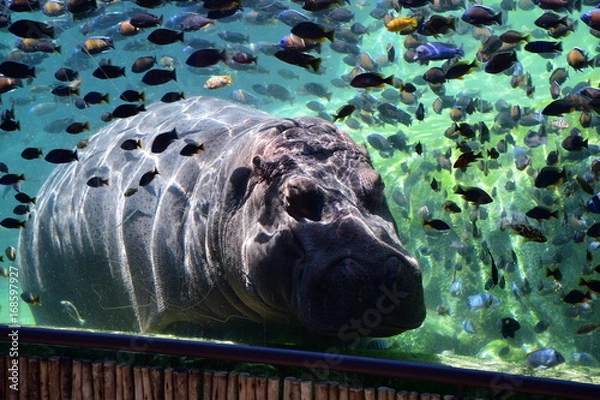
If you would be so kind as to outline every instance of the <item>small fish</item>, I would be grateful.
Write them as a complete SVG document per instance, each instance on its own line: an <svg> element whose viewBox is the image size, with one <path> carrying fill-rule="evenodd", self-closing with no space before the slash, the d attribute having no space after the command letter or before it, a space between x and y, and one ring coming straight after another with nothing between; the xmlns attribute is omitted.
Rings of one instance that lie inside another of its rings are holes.
<svg viewBox="0 0 600 400"><path fill-rule="evenodd" d="M541 169L535 179L534 185L538 188L545 188L550 189L557 185L561 184L568 179L566 169L557 168L557 167L546 166Z"/></svg>
<svg viewBox="0 0 600 400"><path fill-rule="evenodd" d="M590 300L592 299L592 298L589 291L585 293L582 292L577 290L572 290L561 299L565 302L569 304L575 305L579 305L585 303Z"/></svg>
<svg viewBox="0 0 600 400"><path fill-rule="evenodd" d="M322 60L322 59L313 56L296 50L288 49L284 49L276 52L274 56L280 60L286 63L302 67L310 71L317 73L319 72Z"/></svg>
<svg viewBox="0 0 600 400"><path fill-rule="evenodd" d="M25 193L23 192L19 192L14 195L15 199L21 203L26 204L36 204L37 200L37 198L35 197L31 197Z"/></svg>
<svg viewBox="0 0 600 400"><path fill-rule="evenodd" d="M496 264L492 254L490 250L488 248L488 253L491 259L491 271L492 287L498 285L499 281L499 271Z"/></svg>
<svg viewBox="0 0 600 400"><path fill-rule="evenodd" d="M538 229L526 223L522 222L516 222L506 225L510 228L517 234L525 238L525 241L530 241L544 243L542 242L547 242L547 239L543 233Z"/></svg>
<svg viewBox="0 0 600 400"><path fill-rule="evenodd" d="M23 174L18 175L16 174L6 174L1 177L0 178L0 185L14 185L24 180L25 180L25 175Z"/></svg>
<svg viewBox="0 0 600 400"><path fill-rule="evenodd" d="M436 312L441 316L450 316L450 310L447 308L441 305L438 305L436 309Z"/></svg>
<svg viewBox="0 0 600 400"><path fill-rule="evenodd" d="M176 73L175 69L171 70L165 69L151 69L146 72L142 78L142 82L148 85L153 86L160 85L166 83L170 81L177 81Z"/></svg>
<svg viewBox="0 0 600 400"><path fill-rule="evenodd" d="M547 277L553 277L551 278L558 282L560 282L561 281L563 276L561 271L559 267L558 267L553 270L549 269L551 268L546 268L545 275Z"/></svg>
<svg viewBox="0 0 600 400"><path fill-rule="evenodd" d="M493 199L483 190L479 188L475 187L463 187L460 185L454 186L454 193L459 194L466 200L475 204L480 204L478 205L493 203Z"/></svg>
<svg viewBox="0 0 600 400"><path fill-rule="evenodd" d="M420 141L419 140L415 146L415 151L419 156L422 155L423 151L423 147Z"/></svg>
<svg viewBox="0 0 600 400"><path fill-rule="evenodd" d="M55 33L54 26L49 24L37 21L26 19L21 19L16 21L9 25L8 31L16 36L23 38L36 39L50 38L54 38Z"/></svg>
<svg viewBox="0 0 600 400"><path fill-rule="evenodd" d="M101 65L95 69L92 74L96 78L105 80L106 79L112 79L120 77L125 77L125 67L118 66L114 65Z"/></svg>
<svg viewBox="0 0 600 400"><path fill-rule="evenodd" d="M580 277L579 280L578 285L580 286L584 286L588 289L596 293L600 294L600 280L586 280Z"/></svg>
<svg viewBox="0 0 600 400"><path fill-rule="evenodd" d="M497 74L502 72L512 67L518 60L515 51L505 52L495 53L487 62L484 68L485 72L492 74Z"/></svg>
<svg viewBox="0 0 600 400"><path fill-rule="evenodd" d="M14 207L13 212L16 215L25 215L29 213L30 211L30 206L28 205L21 204Z"/></svg>
<svg viewBox="0 0 600 400"><path fill-rule="evenodd" d="M437 219L430 219L428 220L424 220L422 221L422 225L427 227L428 228L438 231L445 232L449 231L451 228L447 223L441 220Z"/></svg>
<svg viewBox="0 0 600 400"><path fill-rule="evenodd" d="M470 320L464 320L461 325L465 331L472 334L476 334L477 332L473 324Z"/></svg>
<svg viewBox="0 0 600 400"><path fill-rule="evenodd" d="M206 89L213 90L225 87L232 84L233 82L232 77L229 75L220 75L218 76L211 76L204 84L204 88Z"/></svg>
<svg viewBox="0 0 600 400"><path fill-rule="evenodd" d="M22 300L28 304L33 305L40 305L42 304L40 296L28 291L21 293L21 295L20 296Z"/></svg>
<svg viewBox="0 0 600 400"><path fill-rule="evenodd" d="M600 328L600 323L587 323L578 328L576 332L574 332L578 335L586 335L592 333Z"/></svg>
<svg viewBox="0 0 600 400"><path fill-rule="evenodd" d="M527 354L526 359L527 365L531 368L550 368L565 362L564 358L557 350L550 348L543 348L545 349L540 349Z"/></svg>
<svg viewBox="0 0 600 400"><path fill-rule="evenodd" d="M470 163L474 162L479 159L482 159L483 157L482 153L475 154L472 150L468 152L462 153L457 159L453 165L454 168L457 168L464 169L468 167Z"/></svg>
<svg viewBox="0 0 600 400"><path fill-rule="evenodd" d="M547 53L558 53L562 52L562 42L538 41L531 41L524 46L524 50L529 52L538 54Z"/></svg>
<svg viewBox="0 0 600 400"><path fill-rule="evenodd" d="M177 31L169 29L163 28L156 29L147 36L147 40L155 44L160 45L166 45L174 43L178 41L183 42L184 40L184 31Z"/></svg>
<svg viewBox="0 0 600 400"><path fill-rule="evenodd" d="M291 33L301 38L319 41L323 41L327 39L332 42L334 41L335 30L328 30L322 25L313 22L307 21L305 22L301 22L297 24L291 29Z"/></svg>
<svg viewBox="0 0 600 400"><path fill-rule="evenodd" d="M67 300L63 300L59 302L63 307L65 312L75 321L81 326L83 326L84 325L86 321L81 316L78 310L73 303Z"/></svg>
<svg viewBox="0 0 600 400"><path fill-rule="evenodd" d="M358 74L350 81L350 86L357 88L364 88L369 89L374 87L378 88L382 88L386 84L393 85L394 79L394 75L391 75L386 78L383 77L383 75L376 73L368 72L366 73Z"/></svg>
<svg viewBox="0 0 600 400"><path fill-rule="evenodd" d="M543 220L549 220L558 218L558 211L552 211L545 207L541 206L537 206L527 211L525 215L528 217L535 219L539 222Z"/></svg>
<svg viewBox="0 0 600 400"><path fill-rule="evenodd" d="M119 98L124 101L129 102L145 102L146 98L145 97L145 92L141 91L130 90L126 90L120 94Z"/></svg>
<svg viewBox="0 0 600 400"><path fill-rule="evenodd" d="M495 24L502 25L502 12L495 13L497 12L493 9L482 5L475 5L470 7L462 14L461 19L466 22L473 25L478 26Z"/></svg>
<svg viewBox="0 0 600 400"><path fill-rule="evenodd" d="M0 222L0 226L10 229L14 229L25 228L26 226L26 221L19 220L12 218L6 218L1 221Z"/></svg>
<svg viewBox="0 0 600 400"><path fill-rule="evenodd" d="M118 118L127 118L138 114L146 111L144 104L137 105L133 104L121 104L114 109L110 114L111 117Z"/></svg>
<svg viewBox="0 0 600 400"><path fill-rule="evenodd" d="M142 140L140 139L128 139L121 143L120 147L121 149L129 151L139 149L143 148L142 147Z"/></svg>
<svg viewBox="0 0 600 400"><path fill-rule="evenodd" d="M346 117L348 117L355 111L356 107L355 105L350 104L346 104L337 110L336 114L332 114L333 119L332 123L334 123L339 120L339 121L343 121Z"/></svg>
<svg viewBox="0 0 600 400"><path fill-rule="evenodd" d="M151 171L147 172L142 175L139 182L139 186L145 186L149 185L152 181L159 173L156 167Z"/></svg>
<svg viewBox="0 0 600 400"><path fill-rule="evenodd" d="M448 200L442 204L442 209L450 213L458 213L462 212L462 210L455 202Z"/></svg>
<svg viewBox="0 0 600 400"><path fill-rule="evenodd" d="M192 156L197 154L205 150L204 144L190 143L189 143L184 146L180 152L180 155L185 156Z"/></svg>
<svg viewBox="0 0 600 400"><path fill-rule="evenodd" d="M539 334L544 332L549 328L550 324L549 322L545 321L541 320L543 321L539 321L534 327L534 332Z"/></svg>
<svg viewBox="0 0 600 400"><path fill-rule="evenodd" d="M99 92L94 91L90 91L84 95L83 100L88 104L98 104L109 103L110 101L109 93L105 93L103 94Z"/></svg>
<svg viewBox="0 0 600 400"><path fill-rule="evenodd" d="M124 197L129 197L137 193L138 189L136 188L128 188L124 193Z"/></svg>
<svg viewBox="0 0 600 400"><path fill-rule="evenodd" d="M461 45L457 47L453 44L437 42L428 42L418 46L415 50L414 60L419 60L422 64L434 60L440 60L449 59L458 56L464 56L464 52Z"/></svg>
<svg viewBox="0 0 600 400"><path fill-rule="evenodd" d="M469 296L467 303L468 309L485 309L498 307L500 304L500 300L495 296L491 295L487 293L482 293L477 295Z"/></svg>
<svg viewBox="0 0 600 400"><path fill-rule="evenodd" d="M44 159L48 162L56 164L67 163L74 161L78 161L77 150L61 149L53 149L46 155Z"/></svg>
<svg viewBox="0 0 600 400"><path fill-rule="evenodd" d="M151 151L156 154L161 153L167 149L169 145L179 138L177 132L175 128L171 130L160 134L155 137L151 146Z"/></svg>
<svg viewBox="0 0 600 400"><path fill-rule="evenodd" d="M515 336L515 332L519 330L521 326L518 321L514 319L509 317L506 317L501 319L501 331L503 338L505 338L509 337L514 338Z"/></svg>
<svg viewBox="0 0 600 400"><path fill-rule="evenodd" d="M16 250L14 247L10 246L9 246L5 249L5 253L7 257L10 261L15 261L16 257Z"/></svg>
<svg viewBox="0 0 600 400"><path fill-rule="evenodd" d="M386 29L390 32L398 32L409 31L412 29L417 28L419 24L419 20L414 17L399 17L391 20L385 24Z"/></svg>
<svg viewBox="0 0 600 400"><path fill-rule="evenodd" d="M86 184L91 187L96 188L106 186L110 185L109 184L109 179L107 178L105 179L100 177L94 176L87 181Z"/></svg>
<svg viewBox="0 0 600 400"><path fill-rule="evenodd" d="M84 131L88 131L90 129L89 122L85 121L87 122L74 122L68 125L65 131L70 134L78 134Z"/></svg>

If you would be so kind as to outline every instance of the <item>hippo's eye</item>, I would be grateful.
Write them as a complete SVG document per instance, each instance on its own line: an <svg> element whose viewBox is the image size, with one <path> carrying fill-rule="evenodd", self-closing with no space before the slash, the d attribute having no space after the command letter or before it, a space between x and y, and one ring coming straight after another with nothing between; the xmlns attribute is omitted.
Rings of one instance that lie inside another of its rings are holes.
<svg viewBox="0 0 600 400"><path fill-rule="evenodd" d="M324 195L314 184L305 182L299 182L296 184L288 184L286 191L286 212L296 220L300 220L304 218L314 221L320 221L324 202Z"/></svg>

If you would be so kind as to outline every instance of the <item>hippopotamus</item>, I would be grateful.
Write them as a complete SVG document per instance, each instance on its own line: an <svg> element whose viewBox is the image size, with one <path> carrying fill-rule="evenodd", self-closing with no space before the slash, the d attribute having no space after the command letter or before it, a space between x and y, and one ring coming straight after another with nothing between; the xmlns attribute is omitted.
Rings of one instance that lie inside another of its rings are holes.
<svg viewBox="0 0 600 400"><path fill-rule="evenodd" d="M43 304L31 307L37 325L78 326L71 313L60 305L67 301L77 308L86 328L119 331L179 333L178 328L227 329L235 325L295 326L317 335L391 336L420 326L425 317L421 271L418 264L400 242L396 225L385 200L383 179L373 168L367 151L334 125L316 117L279 118L259 110L211 97L194 97L174 103L152 103L144 113L112 122L90 138L90 145L79 151L72 161L57 166L42 186L26 227L20 231L19 253L22 289L39 295Z"/></svg>

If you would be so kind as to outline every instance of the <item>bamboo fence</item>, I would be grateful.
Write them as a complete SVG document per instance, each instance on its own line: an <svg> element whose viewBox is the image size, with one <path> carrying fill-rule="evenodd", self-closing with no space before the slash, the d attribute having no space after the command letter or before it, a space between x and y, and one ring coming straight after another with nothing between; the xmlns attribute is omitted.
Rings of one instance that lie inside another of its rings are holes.
<svg viewBox="0 0 600 400"><path fill-rule="evenodd" d="M287 376L282 380L278 377L253 376L244 372L230 372L166 367L134 366L113 361L95 361L54 356L50 357L25 356L19 357L19 391L12 390L9 370L12 360L8 355L0 355L0 399L13 400L230 400L448 400L454 400L454 396L401 391L386 387L372 388L355 387L333 382L314 382Z"/></svg>

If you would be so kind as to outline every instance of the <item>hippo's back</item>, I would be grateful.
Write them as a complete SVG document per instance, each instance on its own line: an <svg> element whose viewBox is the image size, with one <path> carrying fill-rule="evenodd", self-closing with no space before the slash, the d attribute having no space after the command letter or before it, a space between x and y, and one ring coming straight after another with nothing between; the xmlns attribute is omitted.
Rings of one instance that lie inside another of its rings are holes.
<svg viewBox="0 0 600 400"><path fill-rule="evenodd" d="M226 299L219 300L219 293L212 292L211 272L206 264L205 233L209 208L219 206L215 187L228 163L234 162L253 134L258 132L261 124L275 121L269 114L213 98L196 97L176 103L151 105L146 112L107 126L91 139L91 145L79 152L79 160L57 167L39 192L37 205L20 237L20 265L23 272L23 288L41 296L44 305L33 309L37 323L72 326L75 322L61 306L61 300L71 301L92 328L146 330L145 321L164 326L170 317L161 314L169 305L173 319L178 311L185 314L202 293L211 293L215 300L200 311L204 318L217 318L227 312ZM181 150L188 144L203 145L205 150L190 156L180 155ZM141 139L142 148L127 151L121 148L122 142ZM142 177L155 170L159 172L149 184L140 186ZM108 180L108 185L90 186L87 182L93 177ZM171 143L161 135L174 129L178 138Z"/></svg>

